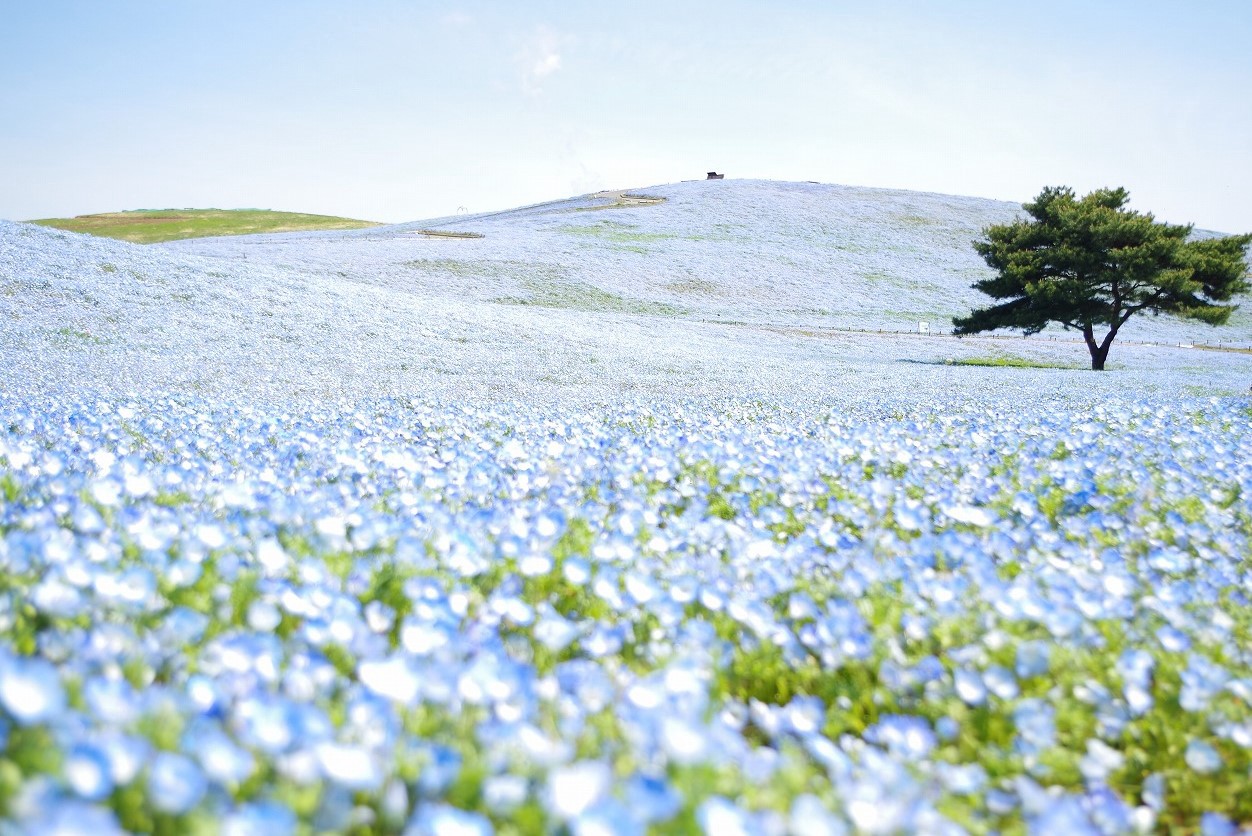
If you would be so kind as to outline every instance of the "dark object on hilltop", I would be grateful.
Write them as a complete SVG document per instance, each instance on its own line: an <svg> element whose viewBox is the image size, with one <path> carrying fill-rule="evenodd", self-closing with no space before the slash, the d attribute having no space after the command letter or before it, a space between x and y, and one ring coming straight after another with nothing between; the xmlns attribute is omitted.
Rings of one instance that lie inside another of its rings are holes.
<svg viewBox="0 0 1252 836"><path fill-rule="evenodd" d="M1047 187L1033 202L1022 205L1030 218L988 227L973 246L998 275L975 283L974 288L1004 302L953 319L957 336L1004 328L1021 328L1026 335L1037 333L1053 322L1082 332L1094 370L1103 370L1110 346L1122 325L1135 313L1168 314L1216 325L1224 324L1237 306L1226 302L1249 289L1247 251L1252 234L1188 242L1192 226L1157 223L1152 216L1124 208L1129 196L1125 189L1099 189L1079 199L1069 187ZM1108 327L1107 333L1097 342L1095 329Z"/></svg>
<svg viewBox="0 0 1252 836"><path fill-rule="evenodd" d="M706 179L709 180L719 180L724 178L724 174L720 174L714 171L708 171Z"/></svg>

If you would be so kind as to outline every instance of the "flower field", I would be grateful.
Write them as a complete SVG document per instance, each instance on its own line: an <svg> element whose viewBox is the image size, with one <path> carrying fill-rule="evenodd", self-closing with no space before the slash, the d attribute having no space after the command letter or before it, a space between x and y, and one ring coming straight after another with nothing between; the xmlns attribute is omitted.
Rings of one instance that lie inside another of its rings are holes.
<svg viewBox="0 0 1252 836"><path fill-rule="evenodd" d="M660 399L574 404L502 401L486 407L413 396L328 403L25 393L0 399L0 811L17 832L450 833L1035 833L1231 832L1252 822L1252 414L1245 399L1108 398L1095 406L996 397L927 405L830 409L739 399Z"/></svg>

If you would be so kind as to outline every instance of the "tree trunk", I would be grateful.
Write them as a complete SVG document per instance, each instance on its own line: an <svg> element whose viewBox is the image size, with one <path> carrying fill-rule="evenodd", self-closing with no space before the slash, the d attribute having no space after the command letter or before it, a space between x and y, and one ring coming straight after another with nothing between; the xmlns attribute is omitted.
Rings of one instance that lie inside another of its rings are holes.
<svg viewBox="0 0 1252 836"><path fill-rule="evenodd" d="M1091 356L1091 370L1103 371L1109 350L1117 333L1116 328L1111 329L1100 343L1096 343L1092 326L1086 324L1083 328L1083 335Z"/></svg>

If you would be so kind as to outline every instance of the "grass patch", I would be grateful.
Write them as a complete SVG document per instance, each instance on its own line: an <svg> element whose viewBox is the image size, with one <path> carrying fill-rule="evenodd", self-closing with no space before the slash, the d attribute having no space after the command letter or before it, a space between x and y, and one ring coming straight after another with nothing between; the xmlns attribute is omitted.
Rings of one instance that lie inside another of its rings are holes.
<svg viewBox="0 0 1252 836"><path fill-rule="evenodd" d="M569 225L561 227L561 231L567 234L618 244L637 244L657 242L682 237L672 233L639 231L635 225L609 221L602 221L594 224L582 225Z"/></svg>
<svg viewBox="0 0 1252 836"><path fill-rule="evenodd" d="M541 282L524 278L523 283L529 295L522 297L503 297L492 300L496 303L565 309L663 316L675 316L685 314L686 310L680 307L661 302L626 298L586 283L577 281L551 282Z"/></svg>
<svg viewBox="0 0 1252 836"><path fill-rule="evenodd" d="M321 215L249 209L231 210L205 209L141 210L61 218L39 219L30 222L39 225L137 243L156 243L190 238L299 231L355 229L381 225L375 222Z"/></svg>
<svg viewBox="0 0 1252 836"><path fill-rule="evenodd" d="M54 341L61 345L87 344L92 345L104 345L110 343L109 339L97 336L82 330L66 326L57 329L54 333Z"/></svg>
<svg viewBox="0 0 1252 836"><path fill-rule="evenodd" d="M427 274L446 274L458 277L473 277L503 279L514 279L538 284L542 282L555 283L561 281L569 271L564 265L514 260L466 260L446 258L438 259L419 259L406 262L402 265Z"/></svg>
<svg viewBox="0 0 1252 836"><path fill-rule="evenodd" d="M1082 367L1072 364L1050 363L1013 356L1004 355L1000 356L992 356L944 360L944 365L988 367L1022 368L1039 369L1077 369Z"/></svg>
<svg viewBox="0 0 1252 836"><path fill-rule="evenodd" d="M1191 347L1199 350L1246 354L1252 355L1252 348L1247 348L1231 346L1217 346L1201 344L1193 344Z"/></svg>
<svg viewBox="0 0 1252 836"><path fill-rule="evenodd" d="M680 294L703 296L712 296L718 293L719 286L715 283L708 280L692 278L668 283L664 286L669 291Z"/></svg>
<svg viewBox="0 0 1252 836"><path fill-rule="evenodd" d="M480 239L486 237L481 233L462 231L424 229L418 231L418 234L427 237L436 238L459 239Z"/></svg>

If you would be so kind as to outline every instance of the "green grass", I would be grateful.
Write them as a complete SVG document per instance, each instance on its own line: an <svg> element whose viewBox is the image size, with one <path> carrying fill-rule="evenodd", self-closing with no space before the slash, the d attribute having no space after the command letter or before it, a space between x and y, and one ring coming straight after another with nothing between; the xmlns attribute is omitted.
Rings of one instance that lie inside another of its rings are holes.
<svg viewBox="0 0 1252 836"><path fill-rule="evenodd" d="M561 231L572 235L596 239L615 244L649 243L678 238L677 234L661 232L648 232L638 231L635 225L606 221L588 225L569 225L562 227Z"/></svg>
<svg viewBox="0 0 1252 836"><path fill-rule="evenodd" d="M945 361L948 365L990 367L1047 369L1076 369L1081 367L1075 365L1043 362L1009 355L967 358Z"/></svg>
<svg viewBox="0 0 1252 836"><path fill-rule="evenodd" d="M38 219L30 222L39 225L144 244L201 237L298 231L354 229L380 225L375 222L329 216L253 209L226 210L210 209L186 209L182 210L140 210L62 218Z"/></svg>
<svg viewBox="0 0 1252 836"><path fill-rule="evenodd" d="M110 342L108 339L77 329L66 326L56 330L54 339L61 345L85 344L92 345L104 345Z"/></svg>
<svg viewBox="0 0 1252 836"><path fill-rule="evenodd" d="M626 298L586 283L575 281L549 282L523 278L523 284L528 293L526 297L503 297L492 300L498 303L528 306L660 316L676 316L686 314L686 310L680 307L661 302Z"/></svg>
<svg viewBox="0 0 1252 836"><path fill-rule="evenodd" d="M1252 354L1252 348L1245 348L1233 346L1216 346L1199 344L1195 344L1191 347L1200 350L1215 351L1245 354Z"/></svg>
<svg viewBox="0 0 1252 836"><path fill-rule="evenodd" d="M684 279L665 284L666 289L675 293L702 296L712 296L717 294L720 286L714 282L697 278Z"/></svg>

